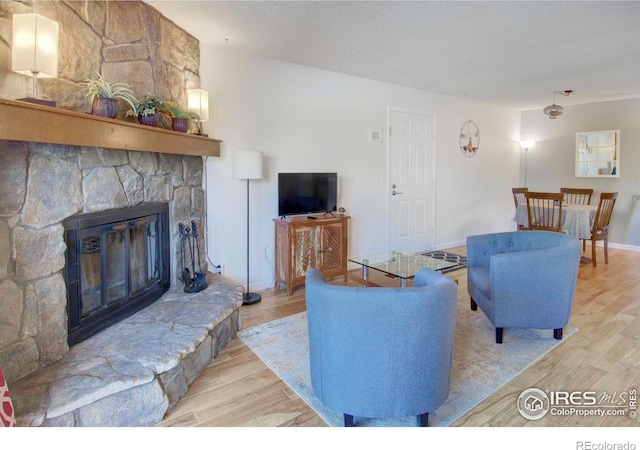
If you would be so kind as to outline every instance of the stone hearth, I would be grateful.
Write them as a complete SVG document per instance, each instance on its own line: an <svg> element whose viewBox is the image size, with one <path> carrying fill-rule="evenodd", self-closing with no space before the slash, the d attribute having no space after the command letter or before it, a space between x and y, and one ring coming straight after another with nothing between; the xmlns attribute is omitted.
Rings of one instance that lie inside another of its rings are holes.
<svg viewBox="0 0 640 450"><path fill-rule="evenodd" d="M149 426L160 422L165 414L186 392L188 387L217 354L235 335L239 327L239 308L242 303L241 294L225 283L217 276L210 276L210 286L200 293L187 294L175 288L147 308L73 347L65 357L46 369L24 378L10 386L19 426Z"/></svg>

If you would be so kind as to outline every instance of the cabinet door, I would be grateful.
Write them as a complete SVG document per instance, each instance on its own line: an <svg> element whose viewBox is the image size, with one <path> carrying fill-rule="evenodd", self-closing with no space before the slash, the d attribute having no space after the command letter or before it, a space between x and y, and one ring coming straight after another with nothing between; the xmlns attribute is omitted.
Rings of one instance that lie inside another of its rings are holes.
<svg viewBox="0 0 640 450"><path fill-rule="evenodd" d="M292 250L293 270L293 278L304 277L309 269L318 267L319 234L319 227L305 227L295 227L294 236L294 245Z"/></svg>
<svg viewBox="0 0 640 450"><path fill-rule="evenodd" d="M327 271L334 269L339 269L343 268L343 235L344 227L342 223L334 223L321 226L321 237L320 270Z"/></svg>
<svg viewBox="0 0 640 450"><path fill-rule="evenodd" d="M289 260L288 256L289 251L288 228L280 224L276 223L275 230L275 270L276 282L287 284L289 269Z"/></svg>

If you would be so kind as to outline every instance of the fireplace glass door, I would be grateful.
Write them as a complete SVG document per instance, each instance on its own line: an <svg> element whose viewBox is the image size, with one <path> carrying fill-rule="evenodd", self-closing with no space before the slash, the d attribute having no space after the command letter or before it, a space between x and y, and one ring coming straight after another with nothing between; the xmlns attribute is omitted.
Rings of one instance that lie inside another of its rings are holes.
<svg viewBox="0 0 640 450"><path fill-rule="evenodd" d="M148 216L132 222L124 222L110 225L106 227L93 227L81 231L81 247L80 264L82 304L81 309L81 316L86 317L95 311L139 292L149 285L158 280L161 268L159 230L159 223L155 216Z"/></svg>
<svg viewBox="0 0 640 450"><path fill-rule="evenodd" d="M156 213L108 223L85 223L93 225L74 230L67 230L68 260L67 281L68 286L70 333L82 330L82 334L86 334L86 328L96 324L101 329L140 309L139 303L149 304L149 291L157 291L156 287L160 286L164 288L160 294L164 293L168 284L168 243L166 218Z"/></svg>

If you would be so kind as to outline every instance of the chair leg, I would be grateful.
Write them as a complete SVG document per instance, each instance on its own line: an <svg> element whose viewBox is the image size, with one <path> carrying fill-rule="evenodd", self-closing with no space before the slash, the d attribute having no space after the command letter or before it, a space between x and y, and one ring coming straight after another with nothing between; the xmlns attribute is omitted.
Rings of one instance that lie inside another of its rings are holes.
<svg viewBox="0 0 640 450"><path fill-rule="evenodd" d="M608 264L608 239L606 236L603 242L604 244L604 258L605 264Z"/></svg>
<svg viewBox="0 0 640 450"><path fill-rule="evenodd" d="M417 416L417 426L420 427L428 427L428 418L429 414L428 413L424 413Z"/></svg>
<svg viewBox="0 0 640 450"><path fill-rule="evenodd" d="M586 239L584 239L582 240L583 248L583 252L587 251L586 250Z"/></svg>
<svg viewBox="0 0 640 450"><path fill-rule="evenodd" d="M476 311L477 309L477 304L471 297L470 300L470 306L472 311Z"/></svg>
<svg viewBox="0 0 640 450"><path fill-rule="evenodd" d="M559 340L563 339L562 338L563 332L563 328L556 328L558 329L554 329L553 332L554 339Z"/></svg>
<svg viewBox="0 0 640 450"><path fill-rule="evenodd" d="M500 327L496 327L495 334L495 338L496 344L502 344L503 338L503 332L504 328Z"/></svg>
<svg viewBox="0 0 640 450"><path fill-rule="evenodd" d="M596 241L594 240L592 240L592 264L595 268L597 266L596 257Z"/></svg>
<svg viewBox="0 0 640 450"><path fill-rule="evenodd" d="M354 427L354 420L353 415L345 414L343 414L344 418L344 426L347 427Z"/></svg>

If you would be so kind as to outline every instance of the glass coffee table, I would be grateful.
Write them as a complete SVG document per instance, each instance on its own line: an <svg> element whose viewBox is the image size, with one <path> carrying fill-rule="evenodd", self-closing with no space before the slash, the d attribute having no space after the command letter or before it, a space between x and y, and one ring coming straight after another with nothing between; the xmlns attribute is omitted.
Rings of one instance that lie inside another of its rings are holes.
<svg viewBox="0 0 640 450"><path fill-rule="evenodd" d="M406 252L397 252L394 251L357 258L349 258L349 261L358 264L362 266L362 278L357 280L369 286L380 286L369 279L369 271L372 270L378 271L388 276L399 279L401 287L406 287L407 280L412 279L420 268L426 267L435 271L439 271L456 266L456 263L423 255Z"/></svg>

